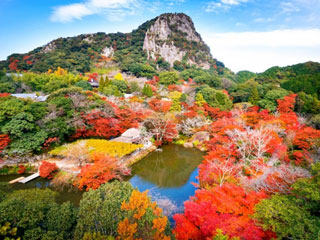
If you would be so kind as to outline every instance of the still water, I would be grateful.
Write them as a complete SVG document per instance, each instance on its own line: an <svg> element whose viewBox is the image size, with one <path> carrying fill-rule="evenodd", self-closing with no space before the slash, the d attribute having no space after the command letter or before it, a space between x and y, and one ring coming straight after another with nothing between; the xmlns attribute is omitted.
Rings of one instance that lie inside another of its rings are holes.
<svg viewBox="0 0 320 240"><path fill-rule="evenodd" d="M171 215L182 210L184 201L189 199L190 196L194 195L195 188L192 183L198 183L196 177L198 173L197 167L201 161L203 156L202 152L193 148L186 148L176 145L164 145L161 152L153 152L139 162L132 166L132 175L126 180L131 182L133 186L138 188L141 191L148 190L151 197L158 202L158 205L163 208L166 215ZM38 178L26 184L17 183L10 186L11 190L28 189L33 188L48 188L55 190L46 179ZM78 206L82 196L80 191L64 189L65 190L60 190L56 201L60 203L62 202L69 201ZM11 175L1 176L0 174L0 182L7 182L21 176L22 175ZM2 186L1 185L0 189L7 191L11 191L7 189Z"/></svg>
<svg viewBox="0 0 320 240"><path fill-rule="evenodd" d="M189 199L190 196L194 195L196 189L192 183L198 183L196 176L198 175L198 171L197 167L200 163L204 154L199 150L192 148L186 148L176 145L164 145L161 152L153 152L132 167L132 176L130 180L133 186L138 188L141 191L149 190L149 195L158 202L158 205L163 208L166 215L170 215L175 212L181 211L183 207L183 202Z"/></svg>

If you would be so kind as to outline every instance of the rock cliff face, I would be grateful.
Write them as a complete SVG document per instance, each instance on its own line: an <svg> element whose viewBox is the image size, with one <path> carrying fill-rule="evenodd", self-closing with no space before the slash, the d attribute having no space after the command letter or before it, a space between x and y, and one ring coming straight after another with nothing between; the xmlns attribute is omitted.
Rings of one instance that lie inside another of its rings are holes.
<svg viewBox="0 0 320 240"><path fill-rule="evenodd" d="M175 62L184 62L191 65L195 65L206 69L210 68L210 61L212 58L209 48L203 41L200 36L196 31L193 23L190 17L184 14L180 13L178 14L164 14L157 17L154 23L149 28L146 33L144 41L143 48L147 53L148 58L156 60L160 57L162 58L173 66Z"/></svg>

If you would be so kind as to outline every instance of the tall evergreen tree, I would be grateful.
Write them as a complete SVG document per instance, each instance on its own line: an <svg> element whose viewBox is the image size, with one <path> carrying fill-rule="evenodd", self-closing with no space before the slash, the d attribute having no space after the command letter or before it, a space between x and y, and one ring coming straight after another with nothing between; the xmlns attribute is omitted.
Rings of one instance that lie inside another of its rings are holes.
<svg viewBox="0 0 320 240"><path fill-rule="evenodd" d="M254 104L252 105L257 105L257 104L260 99L259 93L257 88L256 85L254 85L251 91L251 93L249 99L248 99L250 103Z"/></svg>

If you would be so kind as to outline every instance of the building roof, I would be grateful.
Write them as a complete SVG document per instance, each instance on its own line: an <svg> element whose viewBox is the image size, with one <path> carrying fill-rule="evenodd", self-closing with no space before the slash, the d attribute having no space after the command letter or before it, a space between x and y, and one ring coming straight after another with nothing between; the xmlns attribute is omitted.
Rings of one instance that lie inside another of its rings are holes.
<svg viewBox="0 0 320 240"><path fill-rule="evenodd" d="M141 133L139 129L135 128L131 128L127 130L120 136L123 137L130 138L134 138L139 137Z"/></svg>

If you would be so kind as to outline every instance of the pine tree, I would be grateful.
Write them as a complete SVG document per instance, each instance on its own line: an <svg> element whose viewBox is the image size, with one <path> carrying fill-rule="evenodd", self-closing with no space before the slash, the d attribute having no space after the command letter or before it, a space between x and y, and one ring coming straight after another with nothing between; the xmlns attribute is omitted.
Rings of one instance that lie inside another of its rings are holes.
<svg viewBox="0 0 320 240"><path fill-rule="evenodd" d="M109 86L111 82L108 77L107 75L105 78L105 86Z"/></svg>
<svg viewBox="0 0 320 240"><path fill-rule="evenodd" d="M151 86L149 84L145 84L142 90L142 94L148 97L152 97L153 96L153 92Z"/></svg>
<svg viewBox="0 0 320 240"><path fill-rule="evenodd" d="M101 76L99 82L99 91L101 92L105 86L105 81L103 77L104 76Z"/></svg>

